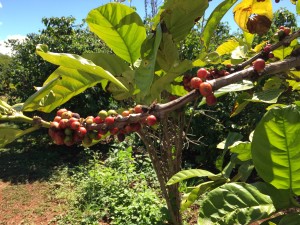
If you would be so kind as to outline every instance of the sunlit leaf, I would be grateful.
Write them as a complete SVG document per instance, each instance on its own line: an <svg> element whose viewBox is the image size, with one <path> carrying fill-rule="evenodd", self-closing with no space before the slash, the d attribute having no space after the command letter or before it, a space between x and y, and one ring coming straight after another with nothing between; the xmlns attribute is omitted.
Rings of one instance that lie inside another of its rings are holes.
<svg viewBox="0 0 300 225"><path fill-rule="evenodd" d="M162 36L162 32L160 28L158 27L155 34L151 37L143 44L147 45L143 47L142 60L139 67L135 71L135 85L136 83L138 89L140 89L140 95L139 93L141 100L139 101L142 101L145 96L149 95L151 86L154 78L155 65L157 53L161 42Z"/></svg>
<svg viewBox="0 0 300 225"><path fill-rule="evenodd" d="M213 225L244 224L248 224L252 221L265 218L273 212L275 211L275 207L273 206L272 201L270 197L261 193L257 188L249 184L245 183L228 183L230 184L225 184L211 191L201 200L200 205L200 209L199 213L198 224Z"/></svg>
<svg viewBox="0 0 300 225"><path fill-rule="evenodd" d="M151 88L151 95L154 99L157 98L160 93L164 90L165 90L165 87L168 87L174 80L176 78L183 74L187 70L192 68L192 64L191 61L187 60L185 60L183 61L171 68L169 72L163 76L157 79L153 84Z"/></svg>
<svg viewBox="0 0 300 225"><path fill-rule="evenodd" d="M284 91L285 90L279 89L270 89L260 92L258 92L254 93L252 99L247 99L247 101L256 102L272 103L276 103L279 97Z"/></svg>
<svg viewBox="0 0 300 225"><path fill-rule="evenodd" d="M132 64L140 57L141 46L146 37L146 30L142 20L136 12L135 10L130 7L123 4L115 3L109 3L104 5L90 11L86 19L86 21L91 31L93 32L109 46L114 52L118 56L128 62Z"/></svg>
<svg viewBox="0 0 300 225"><path fill-rule="evenodd" d="M228 147L232 145L237 141L241 140L243 136L239 133L235 132L229 132L229 134L227 136L223 148L224 146L222 154L220 154L217 158L217 159L215 163L217 169L221 171L223 170L224 159L226 152L227 154L228 148Z"/></svg>
<svg viewBox="0 0 300 225"><path fill-rule="evenodd" d="M299 16L300 14L300 2L298 0L296 3L296 11Z"/></svg>
<svg viewBox="0 0 300 225"><path fill-rule="evenodd" d="M179 172L172 176L168 182L167 181L167 185L171 185L182 181L188 179L195 177L213 177L218 176L206 170L198 169L190 169L188 170L184 170Z"/></svg>
<svg viewBox="0 0 300 225"><path fill-rule="evenodd" d="M124 72L128 70L131 70L127 63L117 56L113 54L101 53L84 53L82 56L87 59L93 61L96 65L101 67L105 70L110 72L112 75L116 77L121 75Z"/></svg>
<svg viewBox="0 0 300 225"><path fill-rule="evenodd" d="M249 49L251 48L253 40L254 40L254 34L248 33L250 32L243 31L243 35Z"/></svg>
<svg viewBox="0 0 300 225"><path fill-rule="evenodd" d="M176 46L172 39L172 35L171 35L168 33L163 33L162 40L159 47L157 55L157 62L161 69L162 69L167 72L168 72L173 65L179 60L179 54Z"/></svg>
<svg viewBox="0 0 300 225"><path fill-rule="evenodd" d="M273 108L267 112L257 126L255 130L251 147L253 162L260 177L267 182L279 189L290 189L295 195L300 195L300 153L299 149L300 143L300 107L293 105L285 107L279 107Z"/></svg>
<svg viewBox="0 0 300 225"><path fill-rule="evenodd" d="M15 110L11 107L13 106L11 106L4 101L0 99L0 115L3 114L8 115L6 114L10 114Z"/></svg>
<svg viewBox="0 0 300 225"><path fill-rule="evenodd" d="M30 111L39 110L45 112L50 112L59 106L66 102L73 97L81 93L86 89L94 86L101 81L97 75L84 72L84 71L67 68L61 66L52 73L47 79L44 84L42 88L27 99L23 106L23 111Z"/></svg>
<svg viewBox="0 0 300 225"><path fill-rule="evenodd" d="M290 84L288 85L291 86L293 91L300 91L300 82L299 82L295 80L288 80L286 81Z"/></svg>
<svg viewBox="0 0 300 225"><path fill-rule="evenodd" d="M207 64L219 64L221 61L220 55L216 52L210 52L209 55L208 53L204 59L205 60Z"/></svg>
<svg viewBox="0 0 300 225"><path fill-rule="evenodd" d="M248 52L248 47L246 46L239 46L235 48L231 53L231 58L237 60L241 60L245 58L246 58L247 50Z"/></svg>
<svg viewBox="0 0 300 225"><path fill-rule="evenodd" d="M230 152L238 154L237 155L238 159L240 159L242 161L246 161L251 159L252 158L251 151L251 142L244 142L238 141L233 144L234 145L229 146Z"/></svg>
<svg viewBox="0 0 300 225"><path fill-rule="evenodd" d="M282 60L288 56L290 56L290 55L293 50L295 45L296 46L298 42L297 38L296 40L295 38L290 44L290 45L286 47L287 46L281 46L273 51L272 51L274 55L274 57L279 58L281 60Z"/></svg>
<svg viewBox="0 0 300 225"><path fill-rule="evenodd" d="M286 209L292 206L293 204L291 198L291 194L289 190L279 189L276 188L270 184L265 182L257 182L252 184L254 186L262 193L270 196L272 200L274 205L277 210Z"/></svg>
<svg viewBox="0 0 300 225"><path fill-rule="evenodd" d="M45 45L38 45L36 48L36 53L40 56L45 60L53 64L57 65L76 70L79 70L83 72L92 74L93 77L98 77L99 83L102 79L106 79L114 83L120 87L126 90L125 86L119 81L111 74L107 71L106 71L102 68L94 64L92 61L82 57L74 54L62 53L55 53L48 51L48 47Z"/></svg>
<svg viewBox="0 0 300 225"><path fill-rule="evenodd" d="M201 40L205 48L204 47L204 51L208 48L211 38L217 26L220 22L223 17L227 12L237 1L238 0L225 0L218 5L210 15L206 24L204 28L202 33Z"/></svg>
<svg viewBox="0 0 300 225"><path fill-rule="evenodd" d="M233 40L229 40L221 44L216 50L217 53L221 56L225 54L229 54L230 53L235 49L236 49L237 46L239 46L239 42L235 40L231 39Z"/></svg>
<svg viewBox="0 0 300 225"><path fill-rule="evenodd" d="M193 204L199 197L202 194L210 188L214 183L214 181L209 181L202 183L193 188L193 190L185 195L183 197L181 203L180 210L183 211L185 210Z"/></svg>
<svg viewBox="0 0 300 225"><path fill-rule="evenodd" d="M172 36L175 43L177 43L182 40L187 36L194 25L196 20L200 17L202 17L205 11L208 6L208 0L197 0L199 1L191 0L170 0L165 2L165 4L160 8L162 9L160 21L165 24L168 31Z"/></svg>

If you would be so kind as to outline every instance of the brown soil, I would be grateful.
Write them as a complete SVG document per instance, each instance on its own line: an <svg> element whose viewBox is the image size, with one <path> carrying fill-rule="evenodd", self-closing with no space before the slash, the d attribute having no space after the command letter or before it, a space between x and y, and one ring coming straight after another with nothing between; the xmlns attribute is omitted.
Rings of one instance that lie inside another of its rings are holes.
<svg viewBox="0 0 300 225"><path fill-rule="evenodd" d="M62 214L63 210L64 204L57 201L51 197L51 186L46 182L38 182L22 184L12 184L8 182L4 182L0 181L0 225L33 225L56 224L55 217Z"/></svg>

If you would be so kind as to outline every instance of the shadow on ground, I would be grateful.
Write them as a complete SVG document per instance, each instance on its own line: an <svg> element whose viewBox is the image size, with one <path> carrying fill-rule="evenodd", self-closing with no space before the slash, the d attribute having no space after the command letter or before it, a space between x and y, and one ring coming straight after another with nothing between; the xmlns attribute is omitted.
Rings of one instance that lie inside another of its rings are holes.
<svg viewBox="0 0 300 225"><path fill-rule="evenodd" d="M59 146L51 144L46 143L43 145L35 143L35 144L27 140L28 141L22 142L15 142L11 144L0 150L0 180L14 184L25 183L32 183L36 181L46 181L50 179L54 172L63 166L73 166L77 165L82 158L79 156L83 149L82 147L78 148L72 148L64 146Z"/></svg>

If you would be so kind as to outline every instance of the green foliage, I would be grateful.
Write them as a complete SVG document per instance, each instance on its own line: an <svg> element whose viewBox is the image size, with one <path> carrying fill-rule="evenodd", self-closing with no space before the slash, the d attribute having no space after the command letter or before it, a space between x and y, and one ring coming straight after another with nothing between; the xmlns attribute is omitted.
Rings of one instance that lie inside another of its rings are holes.
<svg viewBox="0 0 300 225"><path fill-rule="evenodd" d="M50 50L58 53L61 52L68 52L74 54L80 55L85 52L110 52L105 45L84 27L84 24L75 25L75 18L71 17L63 17L59 18L55 17L43 18L42 22L45 27L38 33L28 34L26 38L22 43L15 40L9 40L9 45L11 46L14 53L11 58L11 63L8 70L3 75L6 82L5 89L7 90L8 100L12 104L20 102L24 102L27 98L35 92L34 87L40 87L49 75L55 71L57 67L45 61L39 56L35 54L37 44L46 44ZM94 89L87 90L82 96L75 98L69 104L69 108L77 108L78 102L83 102L87 105L90 101L89 96L94 94L95 90L99 96L99 94L101 89L95 87ZM105 106L106 100L103 98L102 100ZM102 94L107 98L110 97L106 94ZM95 107L91 105L88 107L92 108ZM101 106L98 102L98 107Z"/></svg>
<svg viewBox="0 0 300 225"><path fill-rule="evenodd" d="M252 221L265 218L273 212L276 211L269 196L263 194L253 186L249 184L241 183L229 183L231 184L226 184L211 191L206 195L203 198L200 204L200 210L198 224L216 224L220 225L235 224L247 224Z"/></svg>
<svg viewBox="0 0 300 225"><path fill-rule="evenodd" d="M298 166L300 158L299 150L300 142L299 136L300 128L300 120L299 107L295 106L289 106L287 107L276 107L269 110L259 123L254 132L253 141L251 146L253 162L258 173L262 179L280 189L290 189L294 194L299 195L300 193L299 181L300 177L298 176L299 172L299 166Z"/></svg>
<svg viewBox="0 0 300 225"><path fill-rule="evenodd" d="M224 1L219 4L210 15L201 35L201 41L204 46L204 48L202 52L207 52L208 48L209 48L211 39L215 31L215 28L219 25L221 20L223 17L227 12L237 1L238 0L232 0L230 1ZM224 30L219 33L221 35L225 34L224 33ZM220 29L220 28L221 27L217 28Z"/></svg>
<svg viewBox="0 0 300 225"><path fill-rule="evenodd" d="M139 163L132 155L132 150L130 147L122 150L116 150L110 153L108 158L103 163L95 153L88 164L81 167L75 168L71 180L75 188L75 200L72 211L68 214L61 218L58 224L64 224L68 223L75 224L94 224L98 221L110 222L109 224L129 224L133 225L138 224L165 224L166 217L164 205L158 195L158 191L149 187L157 187L157 180L149 180L153 175L153 171L148 157L143 155L143 169L139 170Z"/></svg>
<svg viewBox="0 0 300 225"><path fill-rule="evenodd" d="M93 62L77 55L61 53L56 53L48 52L47 46L43 45L37 45L37 54L42 56L45 60L61 66L53 72L48 78L41 89L29 98L28 98L23 107L23 111L30 111L37 110L46 112L50 112L58 106L64 103L74 96L93 86L98 83L103 79L106 79L117 84L120 88L127 89L122 83L109 73L108 73L101 67L96 66Z"/></svg>
<svg viewBox="0 0 300 225"><path fill-rule="evenodd" d="M146 31L143 24L141 19L137 13L131 8L121 4L109 3L98 8L91 10L87 16L86 20L92 32L93 32L109 46L113 50L115 54L129 63L133 65L140 56L141 44L145 40L146 36ZM134 35L128 35L128 33L134 33Z"/></svg>

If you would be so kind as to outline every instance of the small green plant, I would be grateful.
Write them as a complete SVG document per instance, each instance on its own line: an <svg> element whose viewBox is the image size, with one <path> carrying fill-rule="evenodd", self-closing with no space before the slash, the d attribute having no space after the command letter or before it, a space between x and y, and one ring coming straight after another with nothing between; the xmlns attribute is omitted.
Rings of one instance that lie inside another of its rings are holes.
<svg viewBox="0 0 300 225"><path fill-rule="evenodd" d="M70 177L74 187L75 197L72 202L72 210L62 218L58 219L60 224L70 223L73 224L97 224L98 221L108 222L110 224L141 224L146 225L163 224L167 219L166 211L164 204L159 196L159 191L158 184L153 184L157 189L149 188L148 182L157 183L157 180L148 180L148 177L152 178L155 173L148 162L148 170L144 169L146 164L143 164L143 170L138 169L141 162L137 162L132 156L132 147L121 150L116 150L111 151L108 158L104 161L100 161L100 157L94 151L90 160L87 165L80 166L74 169L74 175ZM144 159L149 162L146 158Z"/></svg>

